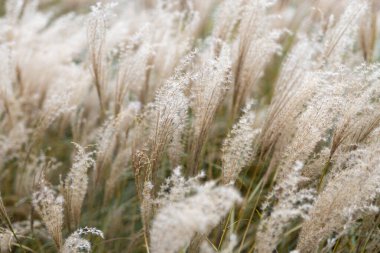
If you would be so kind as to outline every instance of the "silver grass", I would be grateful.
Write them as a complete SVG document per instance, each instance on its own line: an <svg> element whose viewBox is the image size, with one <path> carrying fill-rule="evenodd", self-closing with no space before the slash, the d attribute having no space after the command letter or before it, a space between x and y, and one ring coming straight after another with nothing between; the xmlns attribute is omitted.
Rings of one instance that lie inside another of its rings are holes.
<svg viewBox="0 0 380 253"><path fill-rule="evenodd" d="M290 227L291 223L300 218L303 219L308 219L308 213L311 208L315 198L315 189L303 189L299 187L300 183L306 180L307 182L307 178L301 176L301 171L303 167L303 163L297 161L290 173L283 182L275 186L273 192L268 197L268 201L263 205L264 212L269 212L261 219L257 234L257 243L255 247L258 252L271 252L276 249L277 245L283 237L286 231ZM274 204L269 202L276 202Z"/></svg>
<svg viewBox="0 0 380 253"><path fill-rule="evenodd" d="M353 47L355 41L354 37L358 35L359 22L363 14L365 14L368 7L368 0L354 0L349 3L344 12L336 23L332 24L334 20L332 15L331 17L329 26L331 27L327 32L324 41L323 57L327 64L335 65L336 64L341 64L344 58L345 52Z"/></svg>
<svg viewBox="0 0 380 253"><path fill-rule="evenodd" d="M242 112L244 113L237 123L233 127L231 131L227 137L224 141L222 148L222 160L223 166L222 170L223 174L223 182L226 184L230 183L234 183L239 174L243 168L247 166L251 162L254 152L254 142L261 130L254 127L255 119L255 114L252 110L252 103L248 103Z"/></svg>
<svg viewBox="0 0 380 253"><path fill-rule="evenodd" d="M266 13L270 6L275 2L271 1L254 0L250 0L245 3L239 30L239 47L234 69L235 75L233 87L233 99L232 112L234 116L246 102L246 98L252 91L252 89L262 75L264 70L264 68L274 54L280 51L281 47L277 42L277 41L282 33L283 32L272 28L272 24L274 17Z"/></svg>
<svg viewBox="0 0 380 253"><path fill-rule="evenodd" d="M182 136L187 122L187 116L189 105L189 99L185 94L185 89L189 82L191 75L185 71L187 67L191 63L195 53L190 53L181 63L176 69L172 77L167 80L163 86L159 88L156 94L154 102L148 105L145 112L143 124L140 133L148 136L146 143L142 142L140 149L148 156L149 162L149 171L151 172L153 183L155 183L157 175L157 171L159 167L164 154L170 148L178 148L178 150L173 150L177 153L170 152L170 156L173 157L180 153Z"/></svg>
<svg viewBox="0 0 380 253"><path fill-rule="evenodd" d="M10 230L6 229L0 228L0 248L1 252L11 252L12 243L16 242L14 236Z"/></svg>
<svg viewBox="0 0 380 253"><path fill-rule="evenodd" d="M298 246L301 252L313 252L317 250L324 241L332 237L333 232L337 232L342 231L345 225L349 225L350 220L354 217L357 219L364 214L359 212L372 205L370 204L379 197L379 178L380 174L378 156L376 155L378 151L378 143L374 146L366 147L361 147L357 150L348 153L347 167L330 179L322 193L318 197L311 211L309 220L303 225Z"/></svg>
<svg viewBox="0 0 380 253"><path fill-rule="evenodd" d="M11 50L10 45L4 45L4 44L0 46L0 55L1 59L3 59L0 63L0 98L2 102L1 106L5 109L3 109L7 114L9 118L10 116L10 121L12 122L11 108L10 108L13 95L13 91L12 82L13 78L12 71L12 65Z"/></svg>
<svg viewBox="0 0 380 253"><path fill-rule="evenodd" d="M295 252L380 252L380 211L379 184L380 102L379 27L380 0L302 1L280 0L121 0L117 3L91 0L4 0L0 7L0 252L151 252ZM82 228L76 231L83 222L103 229ZM254 100L254 108L243 108L247 101ZM242 199L239 194L244 194L244 205L233 207ZM97 237L108 237L103 243Z"/></svg>
<svg viewBox="0 0 380 253"><path fill-rule="evenodd" d="M99 2L97 4L91 7L91 13L88 19L87 37L88 39L91 68L98 97L101 109L103 113L105 112L106 100L105 94L107 89L106 84L106 70L105 47L106 31L109 20L112 14L112 10L116 5L116 3L103 4Z"/></svg>
<svg viewBox="0 0 380 253"><path fill-rule="evenodd" d="M58 249L61 249L62 245L62 231L64 215L64 198L60 195L57 194L54 190L49 187L46 181L42 178L39 184L39 189L33 193L32 200L33 207L40 216L42 220L54 241Z"/></svg>
<svg viewBox="0 0 380 253"><path fill-rule="evenodd" d="M229 186L214 186L213 182L198 188L196 193L192 196L190 196L181 201L171 202L160 208L153 220L150 234L151 240L150 244L152 253L173 253L185 248L190 242L193 237L196 233L207 234L213 227L217 225L235 203L240 201L240 197L237 191ZM162 233L163 229L167 233Z"/></svg>
<svg viewBox="0 0 380 253"><path fill-rule="evenodd" d="M193 85L191 89L192 94L191 107L194 114L193 127L192 125L193 131L190 150L191 154L189 158L188 168L191 175L196 175L198 170L198 165L204 144L206 141L208 134L208 130L211 125L217 110L223 100L232 81L231 69L230 48L227 44L224 43L219 56L215 58L212 56L203 63L202 69L195 73L192 79Z"/></svg>
<svg viewBox="0 0 380 253"><path fill-rule="evenodd" d="M91 235L95 235L104 238L103 232L102 231L95 228L83 227L85 228L80 228L74 232L67 238L66 238L65 242L61 251L61 253L72 253L87 252L91 252L91 244L87 239L83 239L82 236L90 234Z"/></svg>
<svg viewBox="0 0 380 253"><path fill-rule="evenodd" d="M89 168L95 164L95 162L92 157L93 152L87 152L83 147L78 144L74 143L75 148L76 152L73 159L73 164L70 170L65 179L61 183L61 190L63 195L65 199L65 205L67 212L67 218L70 224L72 223L75 229L79 225L81 210L85 196L87 192L88 182L88 177L87 172Z"/></svg>
<svg viewBox="0 0 380 253"><path fill-rule="evenodd" d="M262 131L260 139L261 153L264 156L273 151L281 150L283 145L287 144L288 140L289 130L293 127L294 121L298 113L313 94L315 81L313 75L308 73L315 68L315 63L314 58L317 51L312 41L302 36L287 57L283 65L277 81L275 87L273 100L269 107L265 122Z"/></svg>

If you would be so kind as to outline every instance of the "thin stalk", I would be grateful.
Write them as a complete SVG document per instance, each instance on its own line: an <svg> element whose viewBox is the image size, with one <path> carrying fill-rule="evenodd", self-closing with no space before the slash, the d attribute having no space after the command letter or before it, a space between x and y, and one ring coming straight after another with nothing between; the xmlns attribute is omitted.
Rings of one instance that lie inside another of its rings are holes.
<svg viewBox="0 0 380 253"><path fill-rule="evenodd" d="M26 253L25 249L24 248L14 230L12 226L12 224L8 215L6 211L5 206L1 197L0 195L0 218L4 221L11 232L15 238L20 247L24 253Z"/></svg>
<svg viewBox="0 0 380 253"><path fill-rule="evenodd" d="M144 228L144 236L145 248L146 246L147 253L150 253L149 249L149 245L147 237L147 234Z"/></svg>
<svg viewBox="0 0 380 253"><path fill-rule="evenodd" d="M223 232L217 248L218 252L220 250L226 234L227 228L231 218L233 211L233 209L231 209L228 216L224 226L223 228Z"/></svg>
<svg viewBox="0 0 380 253"><path fill-rule="evenodd" d="M260 181L256 187L250 195L248 196L249 191L250 193L251 187L247 193L244 199L245 199L244 205L242 207L239 212L238 217L238 222L236 227L236 231L239 228L240 224L240 222L244 219L241 219L243 215L243 213L248 203L251 201L258 191L263 183L263 180L260 180ZM253 185L252 183L250 187Z"/></svg>
<svg viewBox="0 0 380 253"><path fill-rule="evenodd" d="M238 218L238 223L236 227L237 228L239 227L241 219L242 216L245 208L250 199L252 198L258 186L257 185L253 193L253 194L250 195L250 197L248 197L253 186L255 180L254 180L258 172L258 170L260 163L261 159L259 159L259 161L255 167L251 182L247 191L245 195L243 204L239 211ZM261 180L260 180L259 184L263 181ZM238 190L241 190L241 186L240 189Z"/></svg>
<svg viewBox="0 0 380 253"><path fill-rule="evenodd" d="M244 232L244 234L242 240L240 244L239 251L237 252L241 252L243 246L249 229L250 225L252 222L254 214L260 198L258 197L256 200L255 205L254 203L253 209L250 216L248 223ZM262 192L264 184L261 184L259 192L260 192L259 197Z"/></svg>
<svg viewBox="0 0 380 253"><path fill-rule="evenodd" d="M361 251L361 253L364 253L368 243L373 233L378 226L380 222L380 214L377 218L375 223L366 239L366 240L363 247ZM358 249L359 251L359 248Z"/></svg>
<svg viewBox="0 0 380 253"><path fill-rule="evenodd" d="M318 194L321 191L322 185L325 177L327 173L331 163L331 159L329 159L326 163L323 169L322 174L319 181L317 191L318 189Z"/></svg>
<svg viewBox="0 0 380 253"><path fill-rule="evenodd" d="M333 249L333 253L335 253L336 252L340 242L340 238L339 238L336 243Z"/></svg>

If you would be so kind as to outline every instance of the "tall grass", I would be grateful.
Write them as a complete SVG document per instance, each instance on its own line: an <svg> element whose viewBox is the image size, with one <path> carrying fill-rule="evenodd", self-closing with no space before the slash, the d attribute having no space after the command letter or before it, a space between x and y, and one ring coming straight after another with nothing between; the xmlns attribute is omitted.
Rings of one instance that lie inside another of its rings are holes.
<svg viewBox="0 0 380 253"><path fill-rule="evenodd" d="M146 252L151 253L242 252L380 252L380 74L378 32L379 3L375 0L302 1L293 0L121 0L116 2L84 0L6 0L0 4L0 252L55 252L66 253L89 252Z"/></svg>

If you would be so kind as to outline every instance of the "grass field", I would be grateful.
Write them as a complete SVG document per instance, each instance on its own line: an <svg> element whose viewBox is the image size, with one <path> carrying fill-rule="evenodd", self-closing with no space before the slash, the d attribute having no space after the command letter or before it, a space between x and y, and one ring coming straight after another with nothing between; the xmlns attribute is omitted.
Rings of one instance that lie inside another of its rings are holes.
<svg viewBox="0 0 380 253"><path fill-rule="evenodd" d="M0 252L119 253L189 253L356 252L380 252L380 81L378 16L380 5L376 0L135 0L106 1L70 0L0 0Z"/></svg>

